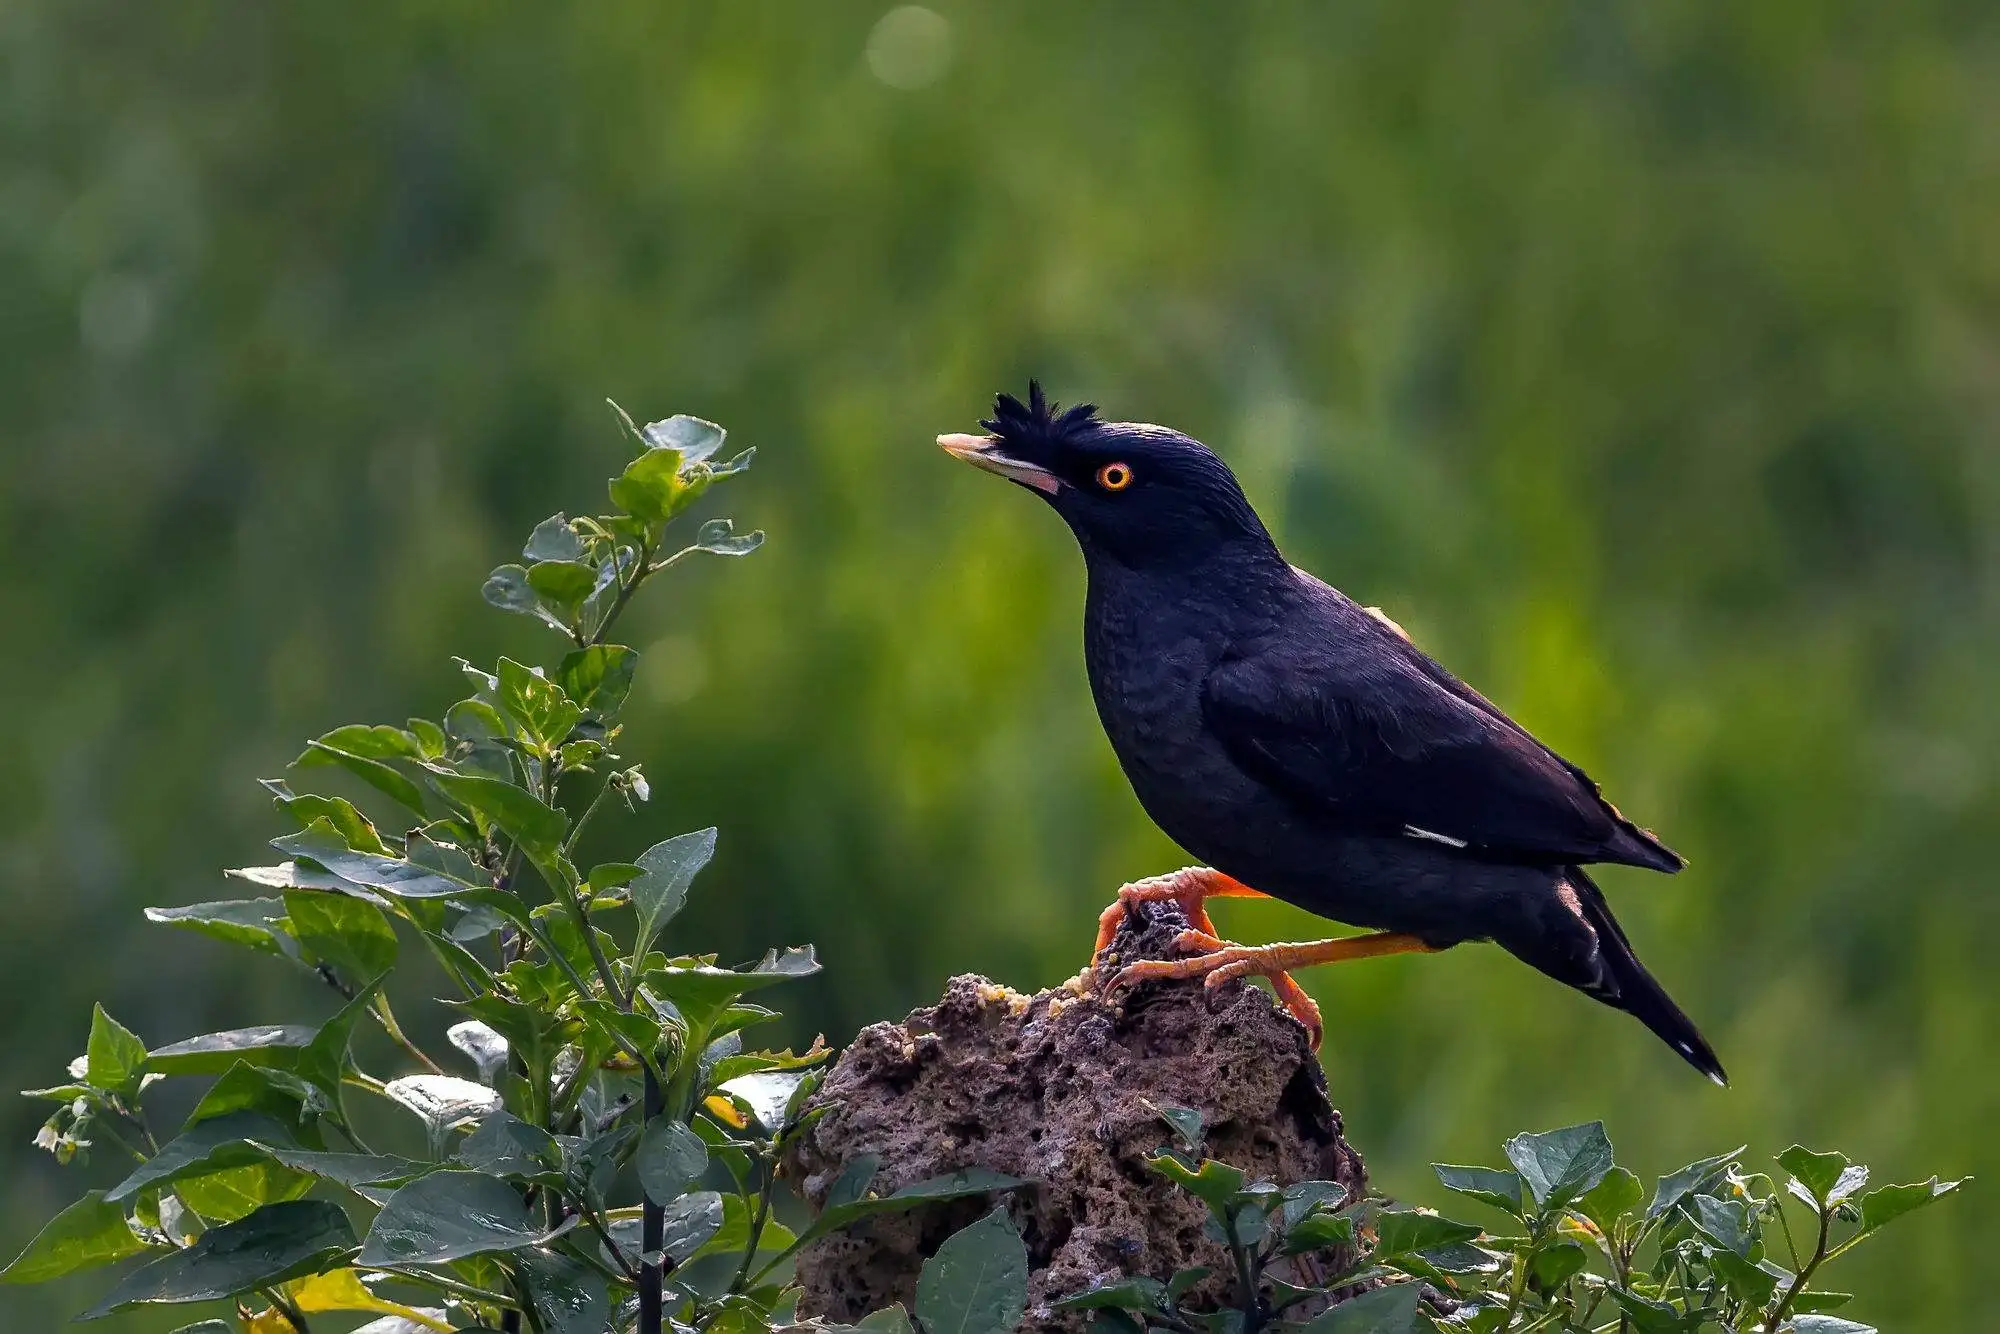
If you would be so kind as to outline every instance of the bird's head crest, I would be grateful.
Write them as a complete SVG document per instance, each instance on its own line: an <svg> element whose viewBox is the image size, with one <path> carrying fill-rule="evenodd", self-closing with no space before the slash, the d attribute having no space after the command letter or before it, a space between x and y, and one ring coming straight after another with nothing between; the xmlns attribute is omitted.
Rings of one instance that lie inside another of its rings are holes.
<svg viewBox="0 0 2000 1334"><path fill-rule="evenodd" d="M1101 424L1094 404L1080 403L1065 409L1047 399L1038 380L1030 380L1028 402L1003 392L996 395L993 417L981 421L980 425L1005 442L1021 444L1058 445Z"/></svg>

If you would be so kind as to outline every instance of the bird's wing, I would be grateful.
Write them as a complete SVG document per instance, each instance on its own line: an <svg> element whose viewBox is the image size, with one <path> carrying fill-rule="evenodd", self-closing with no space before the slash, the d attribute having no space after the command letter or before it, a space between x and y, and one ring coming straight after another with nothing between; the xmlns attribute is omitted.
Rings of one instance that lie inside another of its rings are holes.
<svg viewBox="0 0 2000 1334"><path fill-rule="evenodd" d="M1249 653L1224 659L1206 679L1203 701L1205 719L1238 764L1266 785L1349 830L1427 838L1505 859L1555 863L1620 862L1665 871L1679 870L1682 859L1603 800L1595 783L1414 647L1368 620L1361 646L1267 642Z"/></svg>

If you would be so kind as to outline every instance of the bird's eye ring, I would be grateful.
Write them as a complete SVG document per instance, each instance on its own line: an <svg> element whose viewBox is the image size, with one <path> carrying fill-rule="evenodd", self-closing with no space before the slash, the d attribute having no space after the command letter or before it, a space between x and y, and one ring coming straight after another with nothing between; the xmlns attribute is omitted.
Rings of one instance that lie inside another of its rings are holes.
<svg viewBox="0 0 2000 1334"><path fill-rule="evenodd" d="M1096 481L1101 488L1110 492L1118 492L1128 487L1133 479L1133 472L1128 464L1121 462L1114 462L1101 467L1096 474Z"/></svg>

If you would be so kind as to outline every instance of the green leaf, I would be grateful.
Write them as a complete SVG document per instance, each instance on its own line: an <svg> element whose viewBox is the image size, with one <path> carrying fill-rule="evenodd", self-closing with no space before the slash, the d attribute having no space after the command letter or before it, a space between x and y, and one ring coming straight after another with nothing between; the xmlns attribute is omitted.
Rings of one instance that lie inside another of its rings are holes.
<svg viewBox="0 0 2000 1334"><path fill-rule="evenodd" d="M619 645L594 645L567 653L557 668L557 680L566 695L582 709L608 719L616 714L629 693L639 658L635 650Z"/></svg>
<svg viewBox="0 0 2000 1334"><path fill-rule="evenodd" d="M1829 1202L1829 1195L1851 1163L1847 1156L1837 1153L1819 1153L1794 1145L1778 1155L1777 1162L1808 1191L1813 1200L1822 1206Z"/></svg>
<svg viewBox="0 0 2000 1334"><path fill-rule="evenodd" d="M606 863L592 868L586 878L586 883L593 897L606 895L615 890L623 888L646 873L644 868L632 863Z"/></svg>
<svg viewBox="0 0 2000 1334"><path fill-rule="evenodd" d="M123 1208L106 1202L102 1191L91 1191L52 1218L13 1262L0 1271L0 1283L39 1283L121 1259L150 1249L128 1226Z"/></svg>
<svg viewBox="0 0 2000 1334"><path fill-rule="evenodd" d="M1698 1314L1691 1317L1668 1304L1622 1288L1612 1287L1610 1293L1629 1319L1630 1326L1640 1334L1695 1334L1703 1321Z"/></svg>
<svg viewBox="0 0 2000 1334"><path fill-rule="evenodd" d="M433 779L445 793L503 831L533 857L547 858L557 850L568 826L568 817L512 782L483 775L456 772L436 765L429 767Z"/></svg>
<svg viewBox="0 0 2000 1334"><path fill-rule="evenodd" d="M1396 1211L1381 1213L1377 1219L1377 1243L1372 1258L1379 1262L1395 1256L1418 1253L1473 1240L1481 1235L1481 1229L1475 1225L1461 1224L1434 1214L1411 1211Z"/></svg>
<svg viewBox="0 0 2000 1334"><path fill-rule="evenodd" d="M520 1267L544 1334L601 1334L612 1327L612 1304L604 1277L582 1263L554 1251L530 1250L520 1255Z"/></svg>
<svg viewBox="0 0 2000 1334"><path fill-rule="evenodd" d="M94 1007L87 1047L85 1079L92 1087L112 1093L136 1093L141 1078L148 1068L148 1054L145 1045L137 1036L113 1019L102 1005Z"/></svg>
<svg viewBox="0 0 2000 1334"><path fill-rule="evenodd" d="M1196 1195L1219 1217L1222 1211L1234 1202L1235 1197L1243 1188L1245 1177L1242 1170L1219 1160L1203 1160L1198 1167L1192 1167L1179 1157L1169 1153L1152 1156L1145 1161L1149 1167Z"/></svg>
<svg viewBox="0 0 2000 1334"><path fill-rule="evenodd" d="M1139 1311L1150 1316L1166 1315L1168 1309L1168 1291L1165 1285L1154 1279L1142 1275L1109 1282L1062 1298L1053 1304L1056 1310L1118 1309Z"/></svg>
<svg viewBox="0 0 2000 1334"><path fill-rule="evenodd" d="M1003 1207L948 1238L923 1266L917 1283L915 1312L929 1334L1013 1334L1026 1310L1029 1265L1022 1240Z"/></svg>
<svg viewBox="0 0 2000 1334"><path fill-rule="evenodd" d="M598 572L587 564L575 561L552 560L538 563L528 569L528 580L532 587L548 607L561 610L567 617L593 592Z"/></svg>
<svg viewBox="0 0 2000 1334"><path fill-rule="evenodd" d="M286 1126L303 1142L318 1148L316 1134L307 1130L307 1123L316 1119L327 1105L323 1093L286 1071L262 1067L239 1059L228 1066L220 1078L205 1093L188 1118L186 1126L237 1111L257 1111Z"/></svg>
<svg viewBox="0 0 2000 1334"><path fill-rule="evenodd" d="M1711 1270L1724 1281L1732 1293L1754 1307L1761 1308L1768 1304L1775 1292L1778 1276L1762 1265L1733 1250L1725 1248L1711 1248L1705 1253Z"/></svg>
<svg viewBox="0 0 2000 1334"><path fill-rule="evenodd" d="M395 1156L294 1149L258 1143L258 1147L273 1163L354 1190L379 1206L390 1191L376 1188L386 1183L401 1183L433 1171L437 1165Z"/></svg>
<svg viewBox="0 0 2000 1334"><path fill-rule="evenodd" d="M1875 1326L1824 1314L1801 1314L1795 1317L1791 1329L1794 1334L1879 1334Z"/></svg>
<svg viewBox="0 0 2000 1334"><path fill-rule="evenodd" d="M1587 1268L1589 1254L1582 1245L1572 1240L1565 1239L1546 1246L1535 1253L1530 1265L1530 1276L1537 1288L1545 1292L1552 1291Z"/></svg>
<svg viewBox="0 0 2000 1334"><path fill-rule="evenodd" d="M546 1069L560 1041L559 1035L565 1026L565 1020L539 1006L521 1003L496 994L489 993L463 1001L449 1002L453 1007L484 1022L502 1036L528 1069Z"/></svg>
<svg viewBox="0 0 2000 1334"><path fill-rule="evenodd" d="M664 1206L662 1253L677 1264L689 1259L720 1232L726 1219L726 1210L722 1195L713 1191L702 1191L682 1195ZM639 1250L636 1237L630 1251Z"/></svg>
<svg viewBox="0 0 2000 1334"><path fill-rule="evenodd" d="M105 1202L119 1206L149 1188L178 1183L184 1178L256 1162L265 1156L252 1142L295 1148L295 1142L288 1128L268 1115L251 1111L236 1111L195 1122L106 1193Z"/></svg>
<svg viewBox="0 0 2000 1334"><path fill-rule="evenodd" d="M1524 1216L1521 1175L1511 1171L1482 1167L1445 1164L1433 1164L1433 1169L1440 1181L1447 1189L1496 1207L1518 1218Z"/></svg>
<svg viewBox="0 0 2000 1334"><path fill-rule="evenodd" d="M208 1230L189 1248L168 1254L127 1275L106 1298L79 1318L95 1319L132 1304L198 1302L233 1296L323 1270L355 1243L352 1228L344 1212L329 1202L303 1200L268 1204L244 1219Z"/></svg>
<svg viewBox="0 0 2000 1334"><path fill-rule="evenodd" d="M684 464L706 460L719 450L726 439L726 429L712 422L686 414L678 414L664 420L648 423L640 434L649 448L677 451Z"/></svg>
<svg viewBox="0 0 2000 1334"><path fill-rule="evenodd" d="M1305 1325L1301 1334L1416 1334L1423 1329L1418 1312L1421 1284L1405 1282L1377 1288L1340 1302Z"/></svg>
<svg viewBox="0 0 2000 1334"><path fill-rule="evenodd" d="M316 819L306 830L271 840L271 845L281 851L315 862L339 877L363 885L372 886L398 896L418 898L450 896L464 893L472 887L401 859L352 849L326 820Z"/></svg>
<svg viewBox="0 0 2000 1334"><path fill-rule="evenodd" d="M802 1070L764 1070L738 1075L717 1081L717 1089L747 1107L755 1119L765 1130L775 1132L782 1128L794 1093L806 1076ZM718 1070L725 1063L718 1063ZM755 1057L737 1059L761 1059Z"/></svg>
<svg viewBox="0 0 2000 1334"><path fill-rule="evenodd" d="M1158 1114L1184 1149L1190 1154L1199 1154L1205 1138L1205 1121L1201 1112L1195 1109L1171 1104L1154 1104L1146 1101L1145 1105Z"/></svg>
<svg viewBox="0 0 2000 1334"><path fill-rule="evenodd" d="M150 1071L172 1075L222 1075L240 1060L256 1065L289 1069L297 1065L300 1052L311 1043L317 1031L309 1026L284 1024L255 1026L201 1035L151 1051L146 1059Z"/></svg>
<svg viewBox="0 0 2000 1334"><path fill-rule="evenodd" d="M868 1331L872 1334L913 1334L914 1329L908 1313L901 1303L897 1302L867 1315L853 1325L831 1327L849 1331Z"/></svg>
<svg viewBox="0 0 2000 1334"><path fill-rule="evenodd" d="M1925 1182L1903 1185L1887 1185L1865 1193L1859 1200L1862 1234L1871 1233L1900 1217L1959 1189L1966 1179L1947 1181L1934 1177Z"/></svg>
<svg viewBox="0 0 2000 1334"><path fill-rule="evenodd" d="M863 1200L880 1167L880 1155L872 1153L862 1153L848 1162L829 1188L823 1207L824 1211L829 1212Z"/></svg>
<svg viewBox="0 0 2000 1334"><path fill-rule="evenodd" d="M277 889L300 889L348 894L371 902L386 903L386 899L367 888L346 880L318 867L289 860L276 865L225 869L224 875L268 888ZM156 910L148 909L149 917Z"/></svg>
<svg viewBox="0 0 2000 1334"><path fill-rule="evenodd" d="M296 1073L325 1096L335 1113L340 1106L340 1084L352 1065L349 1049L355 1027L369 1010L377 993L386 979L384 974L365 985L316 1031L312 1039L299 1051Z"/></svg>
<svg viewBox="0 0 2000 1334"><path fill-rule="evenodd" d="M688 1125L666 1116L656 1116L647 1125L635 1159L635 1168L646 1194L657 1204L664 1204L684 1193L706 1170L708 1159L707 1147Z"/></svg>
<svg viewBox="0 0 2000 1334"><path fill-rule="evenodd" d="M794 1248L877 1214L903 1212L928 1204L1010 1189L1026 1184L1022 1180L984 1169L968 1169L919 1181L883 1197L864 1194L878 1167L876 1156L863 1154L850 1163L828 1193L827 1202L816 1219L800 1235Z"/></svg>
<svg viewBox="0 0 2000 1334"><path fill-rule="evenodd" d="M1295 1255L1337 1247L1351 1246L1355 1241L1354 1220L1351 1216L1337 1215L1321 1212L1305 1217L1287 1230L1282 1253L1289 1255Z"/></svg>
<svg viewBox="0 0 2000 1334"><path fill-rule="evenodd" d="M382 1091L387 1098L417 1115L425 1122L434 1157L440 1156L449 1131L458 1126L499 1112L502 1098L494 1091L484 1085L450 1076L422 1074L389 1080Z"/></svg>
<svg viewBox="0 0 2000 1334"><path fill-rule="evenodd" d="M546 1238L532 1220L520 1191L500 1178L476 1171L442 1170L423 1177L395 1191L371 1224L356 1263L364 1267L392 1267L442 1263L484 1253L513 1251L536 1245Z"/></svg>
<svg viewBox="0 0 2000 1334"><path fill-rule="evenodd" d="M495 1175L541 1181L552 1180L560 1184L561 1152L555 1137L544 1129L521 1120L504 1111L495 1111L481 1119L477 1128L458 1146L457 1159L469 1169Z"/></svg>
<svg viewBox="0 0 2000 1334"><path fill-rule="evenodd" d="M681 474L681 454L673 448L651 448L633 460L619 477L609 483L609 496L614 505L637 518L650 523L662 522L673 517L693 499L696 489Z"/></svg>
<svg viewBox="0 0 2000 1334"><path fill-rule="evenodd" d="M1639 1205L1644 1198L1643 1187L1637 1177L1622 1167L1614 1167L1599 1184L1576 1201L1576 1208L1608 1235L1615 1223Z"/></svg>
<svg viewBox="0 0 2000 1334"><path fill-rule="evenodd" d="M1717 1246L1747 1260L1752 1258L1752 1248L1757 1239L1749 1207L1740 1200L1697 1194L1692 1199L1692 1213L1697 1227L1701 1233Z"/></svg>
<svg viewBox="0 0 2000 1334"><path fill-rule="evenodd" d="M197 932L223 941L281 957L299 959L298 943L287 928L285 903L275 897L200 903L178 907L147 907L143 912L148 921Z"/></svg>
<svg viewBox="0 0 2000 1334"><path fill-rule="evenodd" d="M312 794L291 797L288 790L275 803L303 829L310 828L316 820L325 819L349 848L388 856L389 850L375 826L346 799Z"/></svg>
<svg viewBox="0 0 2000 1334"><path fill-rule="evenodd" d="M393 966L399 950L396 935L381 909L359 899L336 894L296 891L285 894L283 903L298 940L311 954L344 971L350 978L364 983L378 978Z"/></svg>
<svg viewBox="0 0 2000 1334"><path fill-rule="evenodd" d="M500 609L527 615L535 615L539 610L539 602L527 579L527 571L522 565L509 563L499 566L491 572L482 586L481 593L486 602Z"/></svg>
<svg viewBox="0 0 2000 1334"><path fill-rule="evenodd" d="M1543 1210L1557 1210L1594 1188L1613 1167L1613 1152L1602 1123L1597 1121L1537 1134L1520 1134L1506 1142L1504 1151Z"/></svg>
<svg viewBox="0 0 2000 1334"><path fill-rule="evenodd" d="M722 1195L723 1220L719 1229L689 1258L717 1254L733 1254L739 1256L749 1243L753 1204L749 1197L734 1194ZM759 1239L758 1253L782 1251L796 1241L795 1234L774 1219L767 1217Z"/></svg>
<svg viewBox="0 0 2000 1334"><path fill-rule="evenodd" d="M506 1068L511 1049L506 1039L490 1026L479 1020L464 1020L447 1028L447 1040L457 1049L475 1061L481 1083L492 1086Z"/></svg>
<svg viewBox="0 0 2000 1334"><path fill-rule="evenodd" d="M744 472L749 468L756 454L756 447L748 447L727 461L710 464L711 480L718 480Z"/></svg>
<svg viewBox="0 0 2000 1334"><path fill-rule="evenodd" d="M509 735L504 719L493 705L482 699L470 698L455 703L447 709L444 720L446 731L454 739L473 743L497 741Z"/></svg>
<svg viewBox="0 0 2000 1334"><path fill-rule="evenodd" d="M536 526L523 549L523 556L531 562L552 561L576 561L585 554L585 543L572 527L564 514L559 511Z"/></svg>
<svg viewBox="0 0 2000 1334"><path fill-rule="evenodd" d="M406 725L418 744L418 759L431 759L442 755L448 748L448 741L442 728L437 724L425 719L412 717L406 720Z"/></svg>
<svg viewBox="0 0 2000 1334"><path fill-rule="evenodd" d="M357 725L340 728L308 743L307 749L294 763L301 768L335 765L345 769L401 805L421 815L425 810L422 792L412 780L384 761L389 758L421 760L421 749L414 740L396 728Z"/></svg>
<svg viewBox="0 0 2000 1334"><path fill-rule="evenodd" d="M546 678L540 670L504 657L498 663L498 703L503 712L539 743L544 753L551 751L567 737L581 717L581 711L557 683Z"/></svg>
<svg viewBox="0 0 2000 1334"><path fill-rule="evenodd" d="M716 518L704 522L698 530L694 545L696 549L713 554L728 556L740 556L752 553L764 543L765 535L761 529L740 535L735 534L733 521L727 518Z"/></svg>
<svg viewBox="0 0 2000 1334"><path fill-rule="evenodd" d="M693 878L710 861L715 851L717 830L712 827L663 840L640 855L636 861L644 873L629 883L628 891L638 919L638 931L633 952L634 960L643 959L653 940L684 904Z"/></svg>
<svg viewBox="0 0 2000 1334"><path fill-rule="evenodd" d="M1739 1146L1730 1152L1699 1160L1659 1179L1653 1199L1646 1212L1646 1218L1650 1223L1694 1192L1708 1187L1742 1156L1745 1146Z"/></svg>

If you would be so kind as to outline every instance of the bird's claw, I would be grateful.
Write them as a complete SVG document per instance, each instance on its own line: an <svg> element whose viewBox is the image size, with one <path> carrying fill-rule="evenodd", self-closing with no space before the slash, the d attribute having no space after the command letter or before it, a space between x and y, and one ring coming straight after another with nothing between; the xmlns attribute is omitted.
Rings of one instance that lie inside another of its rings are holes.
<svg viewBox="0 0 2000 1334"><path fill-rule="evenodd" d="M1126 965L1111 977L1104 991L1111 996L1145 981L1202 978L1205 992L1211 994L1225 982L1260 975L1270 981L1277 1000L1307 1031L1312 1050L1319 1050L1324 1030L1320 1008L1288 972L1272 966L1268 954L1258 948L1235 945L1199 929L1183 930L1174 941L1175 950L1188 951L1191 957L1169 960L1142 960Z"/></svg>

